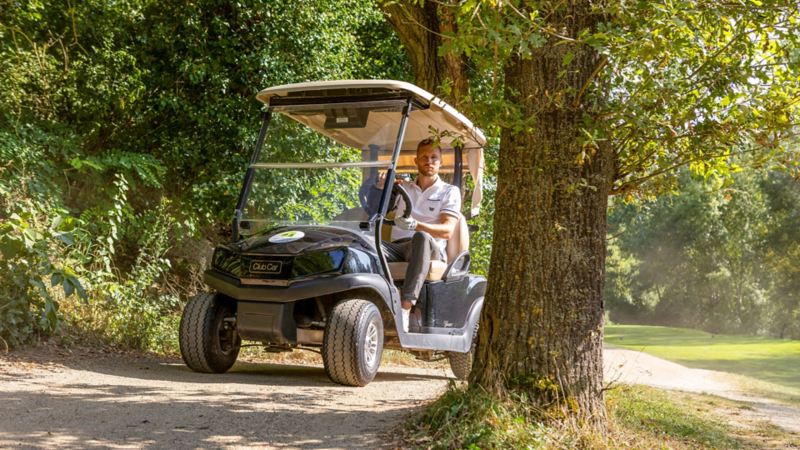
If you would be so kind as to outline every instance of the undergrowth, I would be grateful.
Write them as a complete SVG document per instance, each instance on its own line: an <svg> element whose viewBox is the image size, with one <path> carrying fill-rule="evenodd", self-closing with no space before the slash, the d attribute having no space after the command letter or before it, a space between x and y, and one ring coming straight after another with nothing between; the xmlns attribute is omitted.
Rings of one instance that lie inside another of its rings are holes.
<svg viewBox="0 0 800 450"><path fill-rule="evenodd" d="M700 413L670 400L666 393L654 389L632 386L622 386L609 391L606 396L606 401L609 424L607 435L603 436L577 423L564 422L532 406L522 395L510 394L505 400L494 397L477 387L469 387L452 382L445 394L408 421L401 446L415 448L444 449L505 449L512 448L549 449L598 448L629 449L652 448L740 448L745 446L721 419Z"/></svg>
<svg viewBox="0 0 800 450"><path fill-rule="evenodd" d="M158 187L160 182L155 161L140 158L138 167L154 167L151 171L123 170L131 155L120 156L122 162L112 159L88 162L83 160L70 135L62 130L27 127L12 133L0 131L0 159L8 163L0 165L0 290L4 294L0 299L0 349L7 349L55 336L91 344L106 344L133 349L177 353L177 334L181 298L193 293L181 283L166 283L173 272L167 254L179 236L192 235L191 222L178 223L173 205L164 197L155 197L146 208L134 209L129 198L131 179L140 187ZM112 179L109 187L93 193L93 207L82 210L71 207L65 199L64 191L78 188L76 184L61 185L55 166L65 160L87 180Z"/></svg>

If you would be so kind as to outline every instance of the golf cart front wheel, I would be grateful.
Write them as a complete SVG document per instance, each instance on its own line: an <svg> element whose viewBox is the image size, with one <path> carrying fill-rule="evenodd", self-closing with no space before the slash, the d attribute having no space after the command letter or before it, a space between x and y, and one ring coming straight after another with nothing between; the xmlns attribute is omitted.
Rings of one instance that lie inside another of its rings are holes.
<svg viewBox="0 0 800 450"><path fill-rule="evenodd" d="M374 304L365 300L353 299L339 302L333 309L328 319L325 329L322 352L324 366L326 373L332 381L340 384L354 386L364 386L373 380L379 368L383 347L383 324L380 312Z"/></svg>
<svg viewBox="0 0 800 450"><path fill-rule="evenodd" d="M237 333L235 321L235 303L216 294L206 293L201 293L191 299L187 304L183 312L180 325L179 340L181 355L186 365L193 371L207 373L223 373L232 367L238 356L241 344L241 339Z"/></svg>

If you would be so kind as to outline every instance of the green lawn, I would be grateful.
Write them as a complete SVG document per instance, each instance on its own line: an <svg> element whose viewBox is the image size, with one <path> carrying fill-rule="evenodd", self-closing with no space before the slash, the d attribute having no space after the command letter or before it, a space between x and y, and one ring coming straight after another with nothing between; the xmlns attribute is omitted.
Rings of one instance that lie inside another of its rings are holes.
<svg viewBox="0 0 800 450"><path fill-rule="evenodd" d="M697 330L652 326L626 325L607 325L605 329L605 340L608 344L633 350L638 350L691 367L714 370L736 374L764 381L787 388L790 394L797 395L800 391L800 341L784 340L747 336L715 335Z"/></svg>

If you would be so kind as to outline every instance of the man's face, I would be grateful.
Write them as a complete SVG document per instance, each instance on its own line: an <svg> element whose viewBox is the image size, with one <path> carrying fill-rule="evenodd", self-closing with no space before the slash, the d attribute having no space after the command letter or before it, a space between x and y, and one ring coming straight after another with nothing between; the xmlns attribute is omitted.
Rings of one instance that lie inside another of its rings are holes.
<svg viewBox="0 0 800 450"><path fill-rule="evenodd" d="M440 150L434 147L430 144L420 148L415 159L418 171L421 175L429 176L433 176L437 175L440 169L442 156Z"/></svg>

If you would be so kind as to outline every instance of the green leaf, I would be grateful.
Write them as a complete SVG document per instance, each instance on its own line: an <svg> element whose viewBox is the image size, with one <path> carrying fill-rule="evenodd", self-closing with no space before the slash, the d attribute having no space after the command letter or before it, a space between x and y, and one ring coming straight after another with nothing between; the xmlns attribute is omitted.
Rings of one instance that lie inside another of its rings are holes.
<svg viewBox="0 0 800 450"><path fill-rule="evenodd" d="M70 246L74 244L74 238L72 234L70 233L59 233L55 235L58 239L66 245Z"/></svg>
<svg viewBox="0 0 800 450"><path fill-rule="evenodd" d="M64 279L63 274L60 272L54 272L51 278L51 287L54 287L60 284L61 284Z"/></svg>
<svg viewBox="0 0 800 450"><path fill-rule="evenodd" d="M567 66L571 63L574 58L575 54L571 52L567 52L564 56L562 60L562 66Z"/></svg>
<svg viewBox="0 0 800 450"><path fill-rule="evenodd" d="M5 239L0 240L0 251L5 259L11 259L17 256L24 247L22 243L19 240L8 237L3 238Z"/></svg>
<svg viewBox="0 0 800 450"><path fill-rule="evenodd" d="M65 297L69 297L73 294L74 290L74 286L70 278L65 278L62 285L64 291Z"/></svg>

